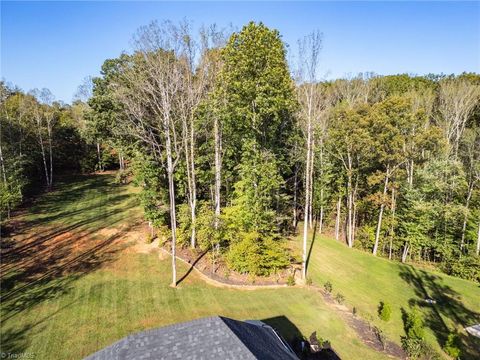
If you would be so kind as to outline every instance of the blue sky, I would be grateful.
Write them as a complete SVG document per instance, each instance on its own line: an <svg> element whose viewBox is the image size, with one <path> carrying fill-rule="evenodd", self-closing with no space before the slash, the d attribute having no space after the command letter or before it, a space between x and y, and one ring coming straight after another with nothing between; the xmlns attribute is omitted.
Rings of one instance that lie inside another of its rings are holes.
<svg viewBox="0 0 480 360"><path fill-rule="evenodd" d="M117 56L123 51L129 51L131 36L137 28L155 19L190 20L197 26L214 23L224 26L230 23L239 28L250 20L259 21L279 30L286 42L290 44L293 54L297 39L316 29L324 33L321 70L329 79L359 72L372 71L379 74L410 73L422 74L433 73L459 73L465 71L480 72L480 2L474 2L101 2L1 2L1 77L25 90L48 87L58 99L69 102L84 77L97 75L104 60Z"/></svg>

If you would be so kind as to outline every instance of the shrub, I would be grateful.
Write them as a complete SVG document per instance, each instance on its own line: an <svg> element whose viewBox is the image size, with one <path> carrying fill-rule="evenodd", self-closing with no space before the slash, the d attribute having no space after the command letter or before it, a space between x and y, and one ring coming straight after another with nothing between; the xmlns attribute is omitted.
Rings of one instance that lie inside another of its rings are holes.
<svg viewBox="0 0 480 360"><path fill-rule="evenodd" d="M424 341L422 344L422 360L444 360L444 356L440 355L431 345Z"/></svg>
<svg viewBox="0 0 480 360"><path fill-rule="evenodd" d="M449 334L446 342L443 348L446 353L450 356L455 359L459 359L461 352L460 348L461 344L460 339L458 333L454 332Z"/></svg>
<svg viewBox="0 0 480 360"><path fill-rule="evenodd" d="M247 273L253 275L265 276L287 267L290 264L287 252L282 241L274 239L270 237L263 237L257 232L241 233L242 239L230 245L226 260L229 267L234 270L243 273Z"/></svg>
<svg viewBox="0 0 480 360"><path fill-rule="evenodd" d="M422 317L417 307L414 307L411 312L407 314L405 323L405 327L407 338L418 339L424 339L424 326Z"/></svg>
<svg viewBox="0 0 480 360"><path fill-rule="evenodd" d="M412 359L416 359L420 357L423 353L423 348L424 348L422 339L416 338L403 337L402 340L402 346L405 351L411 360Z"/></svg>
<svg viewBox="0 0 480 360"><path fill-rule="evenodd" d="M333 288L333 286L330 281L328 281L324 283L324 289L326 293L330 294L332 292Z"/></svg>
<svg viewBox="0 0 480 360"><path fill-rule="evenodd" d="M150 232L149 233L147 236L146 240L146 244L150 244L154 241L155 237L155 235Z"/></svg>
<svg viewBox="0 0 480 360"><path fill-rule="evenodd" d="M356 235L356 240L353 247L358 248L364 250L369 250L369 251L373 248L375 240L375 226L365 225L358 229L358 231Z"/></svg>
<svg viewBox="0 0 480 360"><path fill-rule="evenodd" d="M459 258L457 256L449 258L442 266L442 270L448 274L454 276L462 278L480 283L480 257L475 256L471 255L466 255Z"/></svg>
<svg viewBox="0 0 480 360"><path fill-rule="evenodd" d="M127 183L130 172L126 170L119 170L116 174L114 182L116 183L114 184L125 184Z"/></svg>
<svg viewBox="0 0 480 360"><path fill-rule="evenodd" d="M291 275L289 275L287 279L287 285L290 286L294 286L295 284L295 278L293 274Z"/></svg>
<svg viewBox="0 0 480 360"><path fill-rule="evenodd" d="M416 359L420 358L423 360L440 360L444 359L444 356L440 355L432 346L422 339L403 337L402 340L402 346L405 351L410 359Z"/></svg>
<svg viewBox="0 0 480 360"><path fill-rule="evenodd" d="M337 301L337 303L342 304L343 304L345 300L345 296L343 294L339 293L337 293L335 297L335 301Z"/></svg>
<svg viewBox="0 0 480 360"><path fill-rule="evenodd" d="M307 277L306 282L307 285L309 286L313 285L313 281L311 277Z"/></svg>
<svg viewBox="0 0 480 360"><path fill-rule="evenodd" d="M386 302L382 301L379 306L378 313L379 316L381 320L385 321L389 321L391 317L391 314L392 310L390 304Z"/></svg>

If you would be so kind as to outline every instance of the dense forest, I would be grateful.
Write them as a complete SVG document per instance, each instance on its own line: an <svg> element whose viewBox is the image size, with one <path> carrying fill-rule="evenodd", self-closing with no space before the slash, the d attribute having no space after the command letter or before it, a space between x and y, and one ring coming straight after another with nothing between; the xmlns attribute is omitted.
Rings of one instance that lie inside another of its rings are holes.
<svg viewBox="0 0 480 360"><path fill-rule="evenodd" d="M480 74L418 76L361 74L337 80L320 80L321 33L313 33L300 40L292 61L287 61L287 48L278 32L252 22L236 33L214 27L204 27L196 34L188 23L153 23L137 31L133 51L105 61L99 75L83 88L84 95L71 105L55 102L49 90L26 92L1 82L1 185L0 190L2 221L8 221L11 212L40 189L50 191L59 175L118 169L118 182L134 181L141 189L140 200L153 234L168 234L173 255L177 246L197 248L209 252L213 262L223 261L233 271L261 276L271 274L301 260L304 279L307 275L307 236L314 227L321 233L328 233L351 248L358 248L395 261L423 263L452 275L480 282ZM302 259L297 259L285 246L285 238L299 231L305 235ZM173 284L176 284L175 259L172 255Z"/></svg>

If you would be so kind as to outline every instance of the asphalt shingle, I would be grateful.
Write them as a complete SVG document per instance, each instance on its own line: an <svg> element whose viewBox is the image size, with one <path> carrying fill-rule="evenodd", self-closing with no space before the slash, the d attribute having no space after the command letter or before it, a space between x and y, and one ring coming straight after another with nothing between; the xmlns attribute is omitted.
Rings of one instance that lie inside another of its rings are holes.
<svg viewBox="0 0 480 360"><path fill-rule="evenodd" d="M130 335L103 349L89 356L85 360L164 359L220 359L224 360L231 359L246 359L284 360L298 359L290 350L276 332L270 327L259 322L254 324L218 316L214 316L154 329Z"/></svg>

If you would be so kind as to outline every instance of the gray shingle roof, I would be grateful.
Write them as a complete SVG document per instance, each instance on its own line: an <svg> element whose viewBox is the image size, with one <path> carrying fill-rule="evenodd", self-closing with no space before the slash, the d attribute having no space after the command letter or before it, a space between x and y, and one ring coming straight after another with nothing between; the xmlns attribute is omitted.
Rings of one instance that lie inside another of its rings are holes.
<svg viewBox="0 0 480 360"><path fill-rule="evenodd" d="M85 360L164 359L247 359L284 360L298 359L285 344L276 332L270 327L266 325L259 325L218 316L190 321L154 329L130 335L107 347L89 356Z"/></svg>

